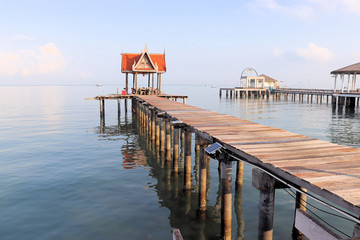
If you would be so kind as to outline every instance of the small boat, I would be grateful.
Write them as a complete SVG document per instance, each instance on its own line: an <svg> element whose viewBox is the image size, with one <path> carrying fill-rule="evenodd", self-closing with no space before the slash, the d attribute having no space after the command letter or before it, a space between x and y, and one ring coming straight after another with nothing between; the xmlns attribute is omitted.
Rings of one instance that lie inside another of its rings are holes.
<svg viewBox="0 0 360 240"><path fill-rule="evenodd" d="M101 84L96 84L96 87L101 87L103 85Z"/></svg>

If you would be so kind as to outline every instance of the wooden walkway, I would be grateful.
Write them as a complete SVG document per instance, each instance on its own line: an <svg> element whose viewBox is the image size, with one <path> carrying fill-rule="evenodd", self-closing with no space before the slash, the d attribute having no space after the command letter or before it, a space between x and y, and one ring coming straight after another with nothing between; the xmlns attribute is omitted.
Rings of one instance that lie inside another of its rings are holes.
<svg viewBox="0 0 360 240"><path fill-rule="evenodd" d="M289 184L306 189L345 209L358 216L360 215L360 150L344 146L334 144L324 141L293 133L284 130L263 125L231 116L183 104L154 96L137 96L159 111L163 111L171 119L181 121L194 132L211 142L219 142L228 150L250 163L270 173Z"/></svg>

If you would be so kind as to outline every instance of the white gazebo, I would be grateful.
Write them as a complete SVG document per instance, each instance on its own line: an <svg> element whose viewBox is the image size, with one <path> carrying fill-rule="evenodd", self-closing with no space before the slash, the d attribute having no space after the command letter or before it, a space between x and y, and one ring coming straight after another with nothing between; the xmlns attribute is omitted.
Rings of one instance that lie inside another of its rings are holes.
<svg viewBox="0 0 360 240"><path fill-rule="evenodd" d="M265 81L265 77L262 76L258 76L258 74L255 69L251 68L247 68L242 71L242 72L240 80L240 87L251 88L264 88Z"/></svg>
<svg viewBox="0 0 360 240"><path fill-rule="evenodd" d="M360 72L360 63L357 63L352 65L336 70L332 71L331 74L333 74L335 78L334 83L334 92L340 91L339 90L344 93L345 83L345 75L347 75L347 87L346 92L352 92L357 91L356 86L356 77ZM337 86L337 81L338 77L339 77L341 84L341 88L340 90Z"/></svg>

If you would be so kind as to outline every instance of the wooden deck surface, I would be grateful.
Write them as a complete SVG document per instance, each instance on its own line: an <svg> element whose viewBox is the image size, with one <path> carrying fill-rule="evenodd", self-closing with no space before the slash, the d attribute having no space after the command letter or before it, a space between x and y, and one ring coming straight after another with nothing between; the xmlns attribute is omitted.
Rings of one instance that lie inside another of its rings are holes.
<svg viewBox="0 0 360 240"><path fill-rule="evenodd" d="M276 128L266 126L232 116L218 113L211 111L153 96L138 96L157 109L163 111L172 118L180 120L197 133L210 140L220 142L227 149L242 157L246 161L266 170L293 185L307 189L344 208L360 216L360 150L327 142Z"/></svg>

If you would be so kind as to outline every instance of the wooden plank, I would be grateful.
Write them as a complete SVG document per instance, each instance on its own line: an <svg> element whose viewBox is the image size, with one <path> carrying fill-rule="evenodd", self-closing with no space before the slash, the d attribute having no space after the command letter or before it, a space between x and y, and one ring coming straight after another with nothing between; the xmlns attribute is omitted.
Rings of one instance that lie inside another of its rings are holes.
<svg viewBox="0 0 360 240"><path fill-rule="evenodd" d="M360 208L355 205L360 205L360 182L357 172L360 168L360 150L334 144L293 133L282 129L266 126L246 120L223 114L219 114L215 112L152 96L139 96L157 109L165 112L168 117L180 120L194 131L210 141L218 141L227 149L248 162L258 166L285 180L321 196L334 203L360 216Z"/></svg>

